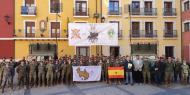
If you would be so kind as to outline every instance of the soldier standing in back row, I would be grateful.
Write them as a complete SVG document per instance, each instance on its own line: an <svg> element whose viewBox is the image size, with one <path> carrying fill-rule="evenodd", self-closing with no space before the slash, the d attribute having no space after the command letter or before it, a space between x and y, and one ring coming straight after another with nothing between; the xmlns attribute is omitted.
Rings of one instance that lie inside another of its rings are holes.
<svg viewBox="0 0 190 95"><path fill-rule="evenodd" d="M38 66L38 85L41 86L45 86L45 62L43 61L42 60Z"/></svg>
<svg viewBox="0 0 190 95"><path fill-rule="evenodd" d="M36 76L37 72L36 74L37 70L37 64L35 60L31 60L33 61L29 64L29 77L30 85L31 87L35 85L36 86L37 86L36 84L36 80L37 74Z"/></svg>
<svg viewBox="0 0 190 95"><path fill-rule="evenodd" d="M19 90L22 86L23 88L25 84L26 74L26 69L25 62L23 61L20 62L22 63L18 66L16 70L18 74L18 82Z"/></svg>
<svg viewBox="0 0 190 95"><path fill-rule="evenodd" d="M47 71L46 77L47 79L47 84L48 86L52 86L53 84L53 77L54 67L53 60L50 60L46 67Z"/></svg>

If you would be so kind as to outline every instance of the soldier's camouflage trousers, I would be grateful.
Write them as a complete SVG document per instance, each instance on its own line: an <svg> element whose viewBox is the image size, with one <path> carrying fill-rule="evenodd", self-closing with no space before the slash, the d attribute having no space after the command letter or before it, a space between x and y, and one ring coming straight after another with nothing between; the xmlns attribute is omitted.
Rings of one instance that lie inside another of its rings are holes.
<svg viewBox="0 0 190 95"><path fill-rule="evenodd" d="M43 86L45 86L45 73L38 73L38 85Z"/></svg>
<svg viewBox="0 0 190 95"><path fill-rule="evenodd" d="M53 72L47 72L46 76L47 80L47 85L50 86L53 84Z"/></svg>
<svg viewBox="0 0 190 95"><path fill-rule="evenodd" d="M36 84L36 73L30 73L29 78L30 81L29 82L31 86L37 85Z"/></svg>

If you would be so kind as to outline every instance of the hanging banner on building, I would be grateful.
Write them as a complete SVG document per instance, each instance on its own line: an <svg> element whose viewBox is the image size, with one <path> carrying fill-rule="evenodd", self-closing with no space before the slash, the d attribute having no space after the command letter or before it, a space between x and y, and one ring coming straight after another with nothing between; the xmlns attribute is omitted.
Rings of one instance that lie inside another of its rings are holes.
<svg viewBox="0 0 190 95"><path fill-rule="evenodd" d="M124 78L124 67L123 66L121 67L108 67L108 76L110 79L115 78Z"/></svg>
<svg viewBox="0 0 190 95"><path fill-rule="evenodd" d="M101 66L75 66L71 67L73 68L73 81L83 82L92 81L100 81L101 75Z"/></svg>
<svg viewBox="0 0 190 95"><path fill-rule="evenodd" d="M116 23L69 23L69 45L72 46L82 46L99 45L104 45L117 46L118 44L118 24Z"/></svg>

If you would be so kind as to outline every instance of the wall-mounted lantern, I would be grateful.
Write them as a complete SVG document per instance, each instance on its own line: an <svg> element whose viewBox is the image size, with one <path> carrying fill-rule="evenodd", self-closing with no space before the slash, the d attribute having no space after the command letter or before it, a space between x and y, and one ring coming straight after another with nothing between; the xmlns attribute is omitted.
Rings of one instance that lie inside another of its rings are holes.
<svg viewBox="0 0 190 95"><path fill-rule="evenodd" d="M39 23L39 27L41 32L42 32L46 31L47 27L47 22L45 20L41 20Z"/></svg>
<svg viewBox="0 0 190 95"><path fill-rule="evenodd" d="M4 18L8 25L12 24L11 23L10 19L11 17L7 15L5 15Z"/></svg>

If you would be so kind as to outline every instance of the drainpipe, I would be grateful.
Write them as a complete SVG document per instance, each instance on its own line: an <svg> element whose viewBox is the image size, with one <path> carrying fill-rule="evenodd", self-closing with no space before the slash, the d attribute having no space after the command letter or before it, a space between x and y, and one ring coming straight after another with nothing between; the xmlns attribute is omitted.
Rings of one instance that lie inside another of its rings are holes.
<svg viewBox="0 0 190 95"><path fill-rule="evenodd" d="M15 35L15 33L16 29L15 31L15 9L14 11L15 7L15 3L16 5L15 0L12 0L13 4L14 4L13 7L13 14L14 18L13 16L14 21L13 19L14 22L12 23L13 25L13 31L12 31L14 34L11 36L14 38L15 36L14 37L13 35ZM16 50L15 45L16 47L15 43L16 44L15 40L16 42L15 38L13 41L14 41L13 44L14 44L13 51L13 58L16 59L16 52L15 54Z"/></svg>
<svg viewBox="0 0 190 95"><path fill-rule="evenodd" d="M181 28L180 27L181 34L181 59L184 58L183 53L183 41L182 39L183 35L182 37L183 32L181 31L183 31L182 26L183 26L182 19L182 1L180 0L180 18Z"/></svg>
<svg viewBox="0 0 190 95"><path fill-rule="evenodd" d="M102 18L103 17L102 14L102 0L100 2L100 15L101 23L103 23ZM100 49L101 53L100 55L104 54L102 52L102 44L100 47L101 51Z"/></svg>

